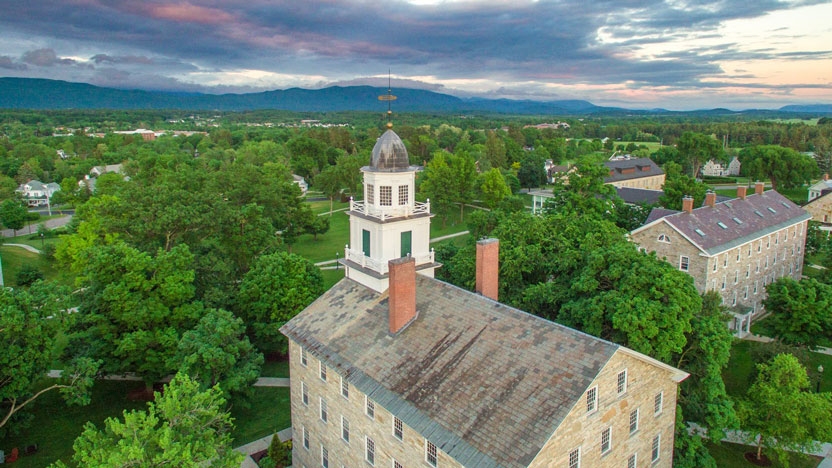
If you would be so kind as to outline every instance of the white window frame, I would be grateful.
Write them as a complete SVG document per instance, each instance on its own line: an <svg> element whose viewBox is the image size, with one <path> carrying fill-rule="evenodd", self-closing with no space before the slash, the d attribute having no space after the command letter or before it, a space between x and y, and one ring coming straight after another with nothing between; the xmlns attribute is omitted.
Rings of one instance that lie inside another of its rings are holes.
<svg viewBox="0 0 832 468"><path fill-rule="evenodd" d="M631 435L636 433L639 429L639 407L630 412L629 417L629 432Z"/></svg>
<svg viewBox="0 0 832 468"><path fill-rule="evenodd" d="M304 449L308 451L310 447L309 436L309 434L305 426L302 429L303 439L302 444Z"/></svg>
<svg viewBox="0 0 832 468"><path fill-rule="evenodd" d="M391 464L392 468L403 468L403 464L402 466L397 460L393 459Z"/></svg>
<svg viewBox="0 0 832 468"><path fill-rule="evenodd" d="M653 439L651 449L651 463L655 463L659 461L660 457L661 445L661 435L659 432Z"/></svg>
<svg viewBox="0 0 832 468"><path fill-rule="evenodd" d="M365 436L365 461L372 466L374 466L375 458L375 444L373 439L368 436Z"/></svg>
<svg viewBox="0 0 832 468"><path fill-rule="evenodd" d="M366 196L365 196L368 207L374 205L375 198L375 194L374 192L375 188L373 184L367 184L368 185L365 185Z"/></svg>
<svg viewBox="0 0 832 468"><path fill-rule="evenodd" d="M628 459L628 463L627 467L630 468L637 468L637 453L633 453Z"/></svg>
<svg viewBox="0 0 832 468"><path fill-rule="evenodd" d="M393 206L392 186L382 185L384 186L379 186L379 206Z"/></svg>
<svg viewBox="0 0 832 468"><path fill-rule="evenodd" d="M343 376L340 377L341 387L341 396L348 400L349 398L349 385L348 381L345 380Z"/></svg>
<svg viewBox="0 0 832 468"><path fill-rule="evenodd" d="M300 362L303 367L307 367L308 363L308 359L306 350L305 348L301 346L300 349Z"/></svg>
<svg viewBox="0 0 832 468"><path fill-rule="evenodd" d="M327 380L327 372L326 365L322 362L324 361L319 361L319 376L322 381L326 382Z"/></svg>
<svg viewBox="0 0 832 468"><path fill-rule="evenodd" d="M577 447L569 452L567 458L568 468L580 468L581 462L581 448Z"/></svg>
<svg viewBox="0 0 832 468"><path fill-rule="evenodd" d="M661 391L654 396L654 415L657 416L661 415L663 411L663 391Z"/></svg>
<svg viewBox="0 0 832 468"><path fill-rule="evenodd" d="M667 243L670 244L671 242L669 236L668 236L665 234L660 234L657 238L658 241L663 243Z"/></svg>
<svg viewBox="0 0 832 468"><path fill-rule="evenodd" d="M405 184L398 187L398 206L405 206L409 205L409 185Z"/></svg>
<svg viewBox="0 0 832 468"><path fill-rule="evenodd" d="M608 454L612 449L612 427L610 426L601 431L601 456Z"/></svg>
<svg viewBox="0 0 832 468"><path fill-rule="evenodd" d="M438 450L435 444L426 439L425 440L424 444L425 456L425 461L429 466L437 467L438 463Z"/></svg>
<svg viewBox="0 0 832 468"><path fill-rule="evenodd" d="M301 381L301 390L302 404L305 406L309 406L309 396L308 389L305 383L306 382Z"/></svg>
<svg viewBox="0 0 832 468"><path fill-rule="evenodd" d="M689 271L690 264L690 260L688 256L680 255L680 260L679 269L686 272Z"/></svg>
<svg viewBox="0 0 832 468"><path fill-rule="evenodd" d="M617 384L616 389L619 396L624 394L627 392L628 382L628 373L626 368L617 374Z"/></svg>
<svg viewBox="0 0 832 468"><path fill-rule="evenodd" d="M369 399L369 397L365 395L365 415L371 419L374 419L375 413L375 406L373 401Z"/></svg>
<svg viewBox="0 0 832 468"><path fill-rule="evenodd" d="M322 468L329 468L329 462L328 451L322 444L321 447L321 464Z"/></svg>
<svg viewBox="0 0 832 468"><path fill-rule="evenodd" d="M341 438L345 443L349 444L350 440L350 427L349 420L342 415L341 418Z"/></svg>
<svg viewBox="0 0 832 468"><path fill-rule="evenodd" d="M392 434L397 440L402 441L403 439L403 424L402 420L395 416L393 416L392 421Z"/></svg>
<svg viewBox="0 0 832 468"><path fill-rule="evenodd" d="M322 422L327 423L328 423L328 406L326 401L323 397L319 397L319 407L320 411L319 412L319 416Z"/></svg>
<svg viewBox="0 0 832 468"><path fill-rule="evenodd" d="M595 386L586 391L586 395L587 413L590 414L596 412L598 409L598 388L599 387Z"/></svg>

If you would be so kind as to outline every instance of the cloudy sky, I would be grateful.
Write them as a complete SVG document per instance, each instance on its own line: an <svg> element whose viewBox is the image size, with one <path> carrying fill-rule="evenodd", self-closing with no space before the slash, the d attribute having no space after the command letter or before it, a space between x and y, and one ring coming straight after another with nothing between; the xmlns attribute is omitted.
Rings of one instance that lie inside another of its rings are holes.
<svg viewBox="0 0 832 468"><path fill-rule="evenodd" d="M52 78L111 87L212 92L244 92L293 87L317 88L337 84L385 84L389 68L396 87L422 87L460 96L504 97L514 99L585 99L599 105L685 110L697 108L771 108L794 103L832 103L832 1L791 0L409 0L387 1L347 0L0 0L0 76Z"/></svg>

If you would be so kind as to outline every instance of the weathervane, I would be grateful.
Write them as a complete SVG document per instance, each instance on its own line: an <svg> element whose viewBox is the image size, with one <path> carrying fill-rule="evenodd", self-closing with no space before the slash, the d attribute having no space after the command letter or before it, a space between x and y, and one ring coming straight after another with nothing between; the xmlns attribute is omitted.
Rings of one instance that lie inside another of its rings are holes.
<svg viewBox="0 0 832 468"><path fill-rule="evenodd" d="M377 96L380 101L388 101L388 109L387 114L388 120L387 127L392 129L392 117L391 102L397 99L396 95L392 95L391 82L391 74L389 69L388 72L388 94L384 95Z"/></svg>

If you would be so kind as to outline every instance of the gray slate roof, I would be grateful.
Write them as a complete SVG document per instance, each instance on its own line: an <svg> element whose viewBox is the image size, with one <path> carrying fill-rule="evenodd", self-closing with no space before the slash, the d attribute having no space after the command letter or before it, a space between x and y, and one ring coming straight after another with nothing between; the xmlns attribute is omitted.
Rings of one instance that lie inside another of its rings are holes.
<svg viewBox="0 0 832 468"><path fill-rule="evenodd" d="M612 183L621 181L653 176L664 174L664 172L658 165L648 158L636 158L632 159L609 161L604 162L605 166L610 170L610 174L605 178L605 183Z"/></svg>
<svg viewBox="0 0 832 468"><path fill-rule="evenodd" d="M657 209L648 216L647 225L659 219L663 219L693 242L708 255L713 255L730 249L797 223L811 219L811 215L800 207L775 191L771 190L759 195L755 194L748 195L745 200L739 199L716 203L714 207L703 207L695 209L690 213Z"/></svg>
<svg viewBox="0 0 832 468"><path fill-rule="evenodd" d="M646 203L647 204L654 204L658 203L659 199L664 193L662 190L655 190L626 187L616 187L617 194L625 203L632 204Z"/></svg>
<svg viewBox="0 0 832 468"><path fill-rule="evenodd" d="M350 382L463 465L475 467L525 467L531 462L618 348L615 344L582 333L526 313L437 280L417 275L417 319L395 337L388 334L388 297L349 279L342 280L281 329L283 333L333 368Z"/></svg>
<svg viewBox="0 0 832 468"><path fill-rule="evenodd" d="M410 166L408 154L405 145L398 135L392 130L388 129L377 141L372 151L371 163L369 167L364 167L363 170L387 172L413 171L417 168Z"/></svg>

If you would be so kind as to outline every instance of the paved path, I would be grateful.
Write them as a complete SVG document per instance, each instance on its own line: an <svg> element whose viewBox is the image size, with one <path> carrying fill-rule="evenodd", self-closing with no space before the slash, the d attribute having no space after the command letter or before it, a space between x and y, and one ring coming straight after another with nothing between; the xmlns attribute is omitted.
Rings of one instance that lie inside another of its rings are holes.
<svg viewBox="0 0 832 468"><path fill-rule="evenodd" d="M767 343L775 341L773 338L749 333L745 335L740 339L751 341L754 341L763 343ZM814 352L827 355L832 355L832 348L820 347L812 351Z"/></svg>
<svg viewBox="0 0 832 468"><path fill-rule="evenodd" d="M430 243L440 242L441 241L449 239L466 235L470 234L470 232L466 230L467 231L462 231L460 232L447 235L434 238L430 239Z"/></svg>
<svg viewBox="0 0 832 468"><path fill-rule="evenodd" d="M241 464L241 468L258 468L258 466L251 457L251 455L264 450L267 450L272 440L273 435L270 435L236 448L234 449L247 455ZM283 442L292 438L292 428L290 427L278 432L277 435L280 441Z"/></svg>
<svg viewBox="0 0 832 468"><path fill-rule="evenodd" d="M322 213L320 213L316 216L324 216L332 214L330 213L335 213L348 210L350 209L347 207L342 208L336 209L331 212L327 211Z"/></svg>
<svg viewBox="0 0 832 468"><path fill-rule="evenodd" d="M18 235L31 234L36 232L38 224L44 224L47 229L54 229L68 224L72 218L72 214L60 217L48 219L42 223L36 223L34 224L15 231L10 229L7 229L0 231L0 235L4 237L14 237Z"/></svg>
<svg viewBox="0 0 832 468"><path fill-rule="evenodd" d="M252 386L259 387L289 387L290 383L290 378L265 377L260 377Z"/></svg>
<svg viewBox="0 0 832 468"><path fill-rule="evenodd" d="M29 245L25 244L18 244L8 243L6 244L2 244L5 246L18 247L37 254L38 254L42 252L38 249Z"/></svg>

